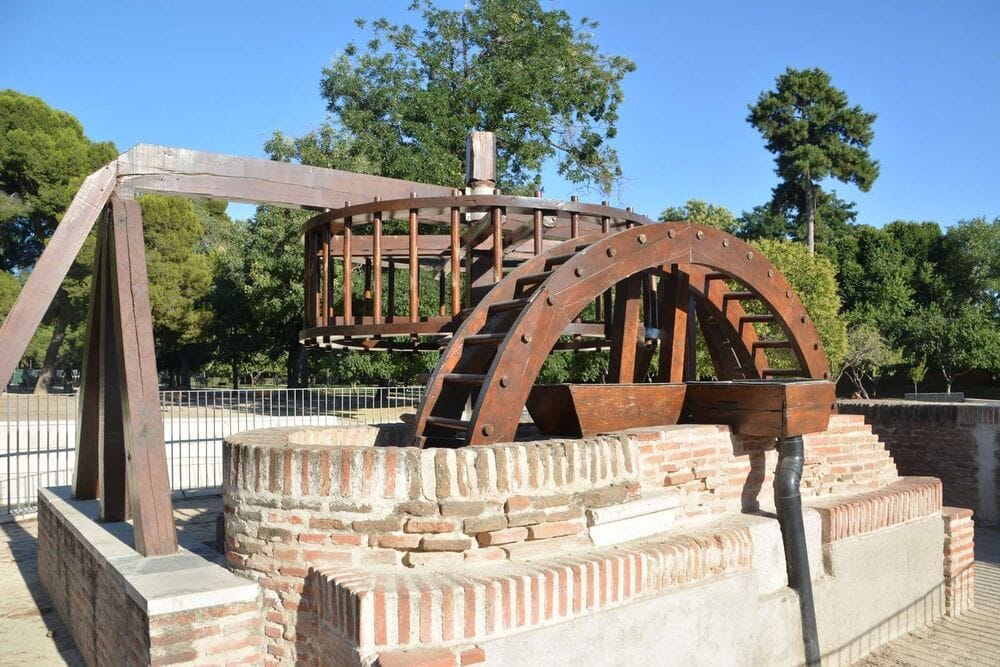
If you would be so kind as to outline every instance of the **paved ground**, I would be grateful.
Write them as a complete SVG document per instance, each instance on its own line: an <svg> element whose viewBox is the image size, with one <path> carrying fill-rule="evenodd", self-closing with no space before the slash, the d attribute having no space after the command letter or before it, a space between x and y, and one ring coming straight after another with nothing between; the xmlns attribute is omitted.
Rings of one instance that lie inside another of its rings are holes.
<svg viewBox="0 0 1000 667"><path fill-rule="evenodd" d="M37 523L33 520L0 524L0 665L59 665L84 666L83 661L73 642L71 635L61 621L38 579L36 554L37 546ZM210 497L175 501L175 515L179 530L200 541L211 542L215 534L215 518L221 511L221 497Z"/></svg>
<svg viewBox="0 0 1000 667"><path fill-rule="evenodd" d="M38 581L36 553L37 527L33 520L19 523L0 524L0 665L84 665L70 637ZM859 663L863 667L942 666L1000 666L1000 529L981 529L976 530L976 609L957 619L947 619L913 632L881 648ZM194 539L209 543L214 539L216 515L221 511L221 500L217 497L191 499L175 502L175 513L179 529Z"/></svg>

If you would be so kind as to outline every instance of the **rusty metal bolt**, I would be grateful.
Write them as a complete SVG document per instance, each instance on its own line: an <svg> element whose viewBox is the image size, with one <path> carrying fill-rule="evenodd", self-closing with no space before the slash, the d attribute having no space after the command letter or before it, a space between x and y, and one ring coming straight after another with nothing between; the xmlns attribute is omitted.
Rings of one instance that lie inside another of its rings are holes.
<svg viewBox="0 0 1000 667"><path fill-rule="evenodd" d="M617 253L616 249L612 247L609 247L606 251L606 253L609 258L614 257Z"/></svg>
<svg viewBox="0 0 1000 667"><path fill-rule="evenodd" d="M748 251L746 255L747 260L752 260L754 255L752 251Z"/></svg>
<svg viewBox="0 0 1000 667"><path fill-rule="evenodd" d="M699 240L703 239L704 235L704 232L702 231L698 231L696 234L696 238Z"/></svg>
<svg viewBox="0 0 1000 667"><path fill-rule="evenodd" d="M791 290L787 290L786 293L786 297L790 299L791 299L793 294Z"/></svg>
<svg viewBox="0 0 1000 667"><path fill-rule="evenodd" d="M494 432L494 428L491 424L487 424L482 427L482 431L483 435L487 436L491 436Z"/></svg>
<svg viewBox="0 0 1000 667"><path fill-rule="evenodd" d="M676 234L676 232L674 229L670 229L669 231L668 229L668 237L670 238L674 238Z"/></svg>
<svg viewBox="0 0 1000 667"><path fill-rule="evenodd" d="M774 276L774 272L773 270L769 270L768 269L767 274L769 278L773 278Z"/></svg>
<svg viewBox="0 0 1000 667"><path fill-rule="evenodd" d="M646 243L647 239L647 238L646 234L642 233L638 235L637 239L638 243L642 244Z"/></svg>
<svg viewBox="0 0 1000 667"><path fill-rule="evenodd" d="M585 271L583 267L576 267L574 271L575 276L577 277L581 277L584 275Z"/></svg>
<svg viewBox="0 0 1000 667"><path fill-rule="evenodd" d="M526 333L521 336L521 338L522 342L526 344L530 343L532 341L532 337L531 334Z"/></svg>
<svg viewBox="0 0 1000 667"><path fill-rule="evenodd" d="M723 239L722 244L724 247L728 247L730 244L730 243L729 239Z"/></svg>
<svg viewBox="0 0 1000 667"><path fill-rule="evenodd" d="M506 388L509 384L509 377L507 376L503 376L499 379L499 383L500 387Z"/></svg>

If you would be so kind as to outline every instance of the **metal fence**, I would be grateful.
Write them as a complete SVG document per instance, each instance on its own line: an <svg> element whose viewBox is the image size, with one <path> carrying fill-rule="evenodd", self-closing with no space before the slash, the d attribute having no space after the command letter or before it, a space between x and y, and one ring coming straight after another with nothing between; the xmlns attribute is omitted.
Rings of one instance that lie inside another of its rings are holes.
<svg viewBox="0 0 1000 667"><path fill-rule="evenodd" d="M192 494L218 491L222 477L222 438L239 431L276 426L371 424L397 421L402 413L414 411L422 395L423 387L392 387L165 391L160 394L169 474L174 494ZM0 397L0 518L34 511L38 487L71 485L74 469L78 396L74 394L29 395L25 394L7 394Z"/></svg>

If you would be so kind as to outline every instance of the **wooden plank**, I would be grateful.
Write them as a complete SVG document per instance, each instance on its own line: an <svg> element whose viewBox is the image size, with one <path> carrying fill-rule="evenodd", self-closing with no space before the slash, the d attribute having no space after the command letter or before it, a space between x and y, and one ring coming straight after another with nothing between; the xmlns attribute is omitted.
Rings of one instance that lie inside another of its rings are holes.
<svg viewBox="0 0 1000 667"><path fill-rule="evenodd" d="M146 556L174 553L177 548L159 402L158 384L141 217L139 203L112 197L111 261L114 270L111 279L115 338L120 344L117 355L121 392L121 404L124 420L124 438L129 470L128 480L129 498L134 519L135 549Z"/></svg>
<svg viewBox="0 0 1000 667"><path fill-rule="evenodd" d="M450 240L451 296L451 307L452 315L458 315L461 310L461 268L460 213L458 206L451 209L450 228Z"/></svg>
<svg viewBox="0 0 1000 667"><path fill-rule="evenodd" d="M822 431L826 429L835 399L834 383L823 381L782 382L778 381L748 381L744 382L705 382L689 383L683 411L683 420L687 423L727 424L735 433L751 436L784 437Z"/></svg>
<svg viewBox="0 0 1000 667"><path fill-rule="evenodd" d="M0 391L6 386L66 275L110 196L115 183L116 167L113 163L95 172L86 178L67 209L48 244L33 269L13 306L0 327Z"/></svg>
<svg viewBox="0 0 1000 667"><path fill-rule="evenodd" d="M411 322L417 322L419 318L419 274L418 251L419 246L418 229L418 209L410 209L408 221L409 250L408 254L409 262L408 266L409 282L409 316Z"/></svg>
<svg viewBox="0 0 1000 667"><path fill-rule="evenodd" d="M543 434L574 437L588 437L603 433L611 433L632 428L676 424L681 413L686 389L684 384L644 384L573 385L536 385L531 390L526 405L536 425Z"/></svg>
<svg viewBox="0 0 1000 667"><path fill-rule="evenodd" d="M382 217L380 213L376 213L373 220L372 243L372 252L374 269L373 282L373 315L375 324L383 322L382 301L382 245L383 241L382 232Z"/></svg>
<svg viewBox="0 0 1000 667"><path fill-rule="evenodd" d="M680 270L679 265L675 264L671 267L671 275L660 280L658 311L661 319L660 328L664 336L661 340L661 350L659 358L657 378L662 382L680 383L685 380L684 370L688 337L688 308L689 304L688 291L688 274Z"/></svg>
<svg viewBox="0 0 1000 667"><path fill-rule="evenodd" d="M376 176L270 160L235 156L146 144L139 144L121 155L116 161L119 178L118 193L128 195L138 192L153 192L220 199L249 203L268 203L297 208L330 208L344 201L369 202L375 194L385 199L403 198L414 192L421 197L446 196L451 194L451 188Z"/></svg>
<svg viewBox="0 0 1000 667"><path fill-rule="evenodd" d="M608 381L612 383L625 383L632 382L636 366L636 357L638 341L639 317L641 309L641 296L642 274L635 274L617 284L615 298Z"/></svg>
<svg viewBox="0 0 1000 667"><path fill-rule="evenodd" d="M105 253L105 230L103 225L98 225L98 230L86 325L78 404L74 475L72 486L73 497L77 499L96 499L99 495L100 472L99 451L100 426L101 342L100 334L103 320L102 299L104 294L102 290L103 267L106 262Z"/></svg>
<svg viewBox="0 0 1000 667"><path fill-rule="evenodd" d="M98 440L100 517L105 522L123 521L129 519L128 477L126 458L124 413L122 407L122 386L119 362L120 338L116 335L112 280L116 270L111 263L110 218L100 223L105 229L104 240L105 247L102 264L95 264L95 270L100 276L101 319L97 339L100 352L98 373L99 381L99 436Z"/></svg>

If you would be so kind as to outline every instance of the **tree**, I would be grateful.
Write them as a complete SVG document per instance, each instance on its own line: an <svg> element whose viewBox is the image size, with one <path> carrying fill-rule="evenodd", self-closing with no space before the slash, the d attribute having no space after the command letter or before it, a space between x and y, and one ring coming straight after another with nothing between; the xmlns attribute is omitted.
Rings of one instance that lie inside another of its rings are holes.
<svg viewBox="0 0 1000 667"><path fill-rule="evenodd" d="M92 172L115 157L117 152L111 142L94 143L87 138L79 121L69 113L51 108L40 99L4 89L0 94L0 271L27 271L33 266L83 179ZM46 391L53 376L63 342L74 327L80 327L86 311L77 299L72 299L67 291L89 291L89 273L76 266L71 272L63 288L58 291L45 321L49 332L47 348L36 388L38 392ZM92 240L88 257L81 253L81 262L89 262L92 257Z"/></svg>
<svg viewBox="0 0 1000 667"><path fill-rule="evenodd" d="M555 157L559 173L572 183L593 184L607 193L622 174L611 140L615 137L624 76L636 68L629 58L600 54L591 32L598 24L584 17L576 28L566 11L543 9L539 0L472 0L464 10L440 9L431 2L416 0L410 9L419 14L421 26L395 25L383 18L372 22L363 47L351 43L323 74L321 90L331 117L327 126L294 141L277 132L265 148L277 159L297 159L307 164L358 169L376 174L458 187L464 185L465 135L476 127L497 133L499 183L505 190L530 191L539 187L541 166ZM359 29L370 25L358 18Z"/></svg>
<svg viewBox="0 0 1000 667"><path fill-rule="evenodd" d="M801 245L786 241L763 239L753 243L767 258L773 262L789 282L802 301L819 334L833 372L837 372L844 358L847 348L846 326L840 315L841 302L838 293L835 268L829 260L823 257L812 256Z"/></svg>
<svg viewBox="0 0 1000 667"><path fill-rule="evenodd" d="M997 372L1000 368L1000 328L985 309L967 304L959 305L949 312L936 303L924 308L919 308L905 321L901 333L913 358L926 359L929 365L939 368L946 383L947 392L951 393L954 380L965 373L977 369Z"/></svg>
<svg viewBox="0 0 1000 667"><path fill-rule="evenodd" d="M845 355L841 364L838 380L845 375L849 378L855 388L865 398L870 398L865 383L866 379L875 384L886 368L900 363L902 358L899 352L888 345L877 328L869 324L863 323L851 328L847 333Z"/></svg>
<svg viewBox="0 0 1000 667"><path fill-rule="evenodd" d="M204 302L211 287L211 259L199 248L205 231L191 201L183 198L154 195L143 195L138 200L142 208L150 298L158 355L164 368L172 372L171 385L190 387L190 372L196 347L202 339L212 313Z"/></svg>
<svg viewBox="0 0 1000 667"><path fill-rule="evenodd" d="M727 208L696 199L690 199L682 207L668 207L661 212L659 220L664 221L687 221L698 224L702 224L717 228L728 233L734 233L738 227L738 223L733 215Z"/></svg>
<svg viewBox="0 0 1000 667"><path fill-rule="evenodd" d="M798 70L789 68L777 78L775 91L763 91L755 104L750 106L747 121L763 135L768 150L776 155L776 172L782 182L773 190L772 207L781 211L796 210L798 218L806 224L809 253L814 254L817 204L822 180L829 177L845 182L852 182L863 191L868 191L880 172L878 162L871 159L868 150L874 136L872 125L877 116L864 112L860 106L849 106L846 94L832 86L830 76L820 69Z"/></svg>
<svg viewBox="0 0 1000 667"><path fill-rule="evenodd" d="M943 260L941 266L954 288L953 296L960 301L982 306L1000 322L1000 217L988 223L984 216L961 222L949 228L942 245Z"/></svg>
<svg viewBox="0 0 1000 667"><path fill-rule="evenodd" d="M913 382L914 392L916 394L919 390L918 385L925 379L927 371L926 359L921 358L916 363L909 366L907 373L908 378Z"/></svg>

